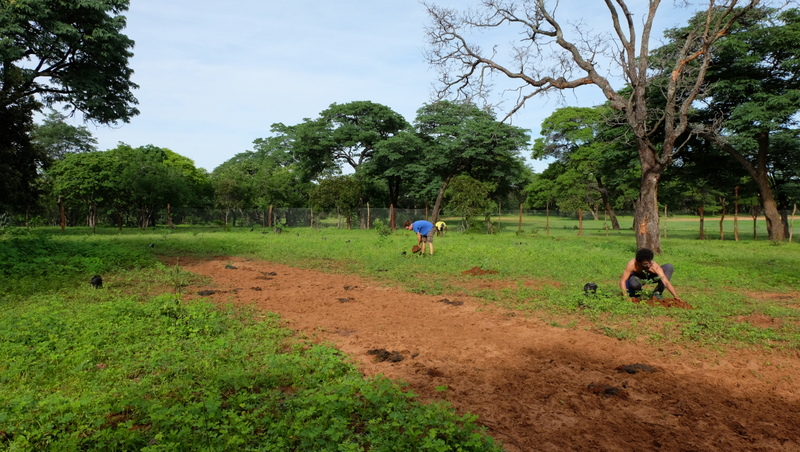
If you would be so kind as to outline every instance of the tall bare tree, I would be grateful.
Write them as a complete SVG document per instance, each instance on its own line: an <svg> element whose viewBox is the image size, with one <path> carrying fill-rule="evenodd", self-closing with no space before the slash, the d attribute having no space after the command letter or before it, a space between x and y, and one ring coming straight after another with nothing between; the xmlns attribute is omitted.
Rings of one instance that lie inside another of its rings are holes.
<svg viewBox="0 0 800 452"><path fill-rule="evenodd" d="M457 95L472 99L486 96L493 82L492 76L500 76L517 83L515 103L505 118L511 117L532 97L549 92L572 89L588 85L596 85L608 100L611 107L622 111L634 134L642 172L640 192L635 211L636 247L661 252L657 197L659 182L664 171L681 148L690 130L688 115L694 102L704 94L704 81L713 46L742 15L759 4L759 0L708 0L705 4L707 20L699 27L688 32L668 79L653 90L649 45L660 0L648 0L646 10L638 20L626 0L604 0L611 32L595 34L585 31L586 25L556 18L560 2L540 0L482 0L479 7L463 11L425 4L433 22L428 29L430 47L428 60L441 71L439 96ZM501 33L509 29L517 33L517 40L506 45L495 43L485 50L474 40L483 39L493 31ZM569 1L574 7L587 7L587 2ZM615 88L611 81L627 84L627 89Z"/></svg>

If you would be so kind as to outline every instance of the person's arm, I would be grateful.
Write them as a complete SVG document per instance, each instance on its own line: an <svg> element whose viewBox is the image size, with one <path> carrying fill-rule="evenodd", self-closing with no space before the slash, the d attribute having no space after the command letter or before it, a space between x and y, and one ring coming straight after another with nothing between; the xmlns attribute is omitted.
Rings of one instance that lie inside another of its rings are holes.
<svg viewBox="0 0 800 452"><path fill-rule="evenodd" d="M633 265L633 259L626 266L623 272L622 276L620 280L620 287L623 296L628 296L628 290L626 284L628 279L629 279L634 268Z"/></svg>
<svg viewBox="0 0 800 452"><path fill-rule="evenodd" d="M681 298L678 296L674 287L666 276L663 270L659 264L655 269L655 273L659 276L665 287L673 296L676 300Z"/></svg>

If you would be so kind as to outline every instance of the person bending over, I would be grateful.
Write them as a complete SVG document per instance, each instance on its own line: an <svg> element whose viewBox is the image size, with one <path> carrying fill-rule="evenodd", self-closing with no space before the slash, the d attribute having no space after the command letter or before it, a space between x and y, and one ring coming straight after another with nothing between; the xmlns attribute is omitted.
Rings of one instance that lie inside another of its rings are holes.
<svg viewBox="0 0 800 452"><path fill-rule="evenodd" d="M658 282L652 296L660 299L665 288L672 294L675 299L680 300L673 285L670 280L674 271L673 265L668 263L660 265L653 260L654 254L650 249L644 248L636 252L635 258L630 260L626 266L620 280L620 286L623 296L627 295L630 296L633 302L639 302L639 299L643 285L643 281L650 280Z"/></svg>
<svg viewBox="0 0 800 452"><path fill-rule="evenodd" d="M433 224L425 220L420 220L412 223L409 219L404 222L405 229L415 232L417 235L418 244L422 247L422 254L425 255L425 243L427 243L429 247L429 252L431 256L434 254L433 240L436 228Z"/></svg>
<svg viewBox="0 0 800 452"><path fill-rule="evenodd" d="M437 235L439 236L443 236L445 231L447 228L446 222L442 221L438 221L435 225Z"/></svg>

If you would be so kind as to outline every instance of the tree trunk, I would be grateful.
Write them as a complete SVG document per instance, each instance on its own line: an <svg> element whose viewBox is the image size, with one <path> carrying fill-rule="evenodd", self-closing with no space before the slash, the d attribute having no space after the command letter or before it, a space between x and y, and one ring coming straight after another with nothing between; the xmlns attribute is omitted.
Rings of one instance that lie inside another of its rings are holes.
<svg viewBox="0 0 800 452"><path fill-rule="evenodd" d="M646 162L642 162L643 170L641 185L640 195L636 204L634 214L636 229L636 237L637 249L648 248L658 255L662 252L660 236L659 213L657 197L658 185L663 169L652 166L647 169Z"/></svg>
<svg viewBox="0 0 800 452"><path fill-rule="evenodd" d="M62 197L60 196L59 195L58 202L59 209L60 215L60 224L62 232L65 231L66 221L65 208Z"/></svg>
<svg viewBox="0 0 800 452"><path fill-rule="evenodd" d="M724 225L723 223L725 218L726 212L725 198L720 198L721 206L722 207L720 220L719 225L719 232L720 240L724 240Z"/></svg>
<svg viewBox="0 0 800 452"><path fill-rule="evenodd" d="M753 164L734 148L731 146L723 143L722 148L737 160L754 180L757 185L767 223L768 236L770 240L781 241L785 239L784 229L781 225L781 216L778 210L777 206L767 171L767 157L769 145L769 132L762 132L758 138L758 153L756 157L756 164Z"/></svg>
<svg viewBox="0 0 800 452"><path fill-rule="evenodd" d="M97 207L95 203L90 203L88 207L88 214L89 222L88 226L90 226L91 227L93 232L96 232L97 220Z"/></svg>
<svg viewBox="0 0 800 452"><path fill-rule="evenodd" d="M763 212L766 219L769 239L775 241L782 241L785 237L781 216L779 211L770 186L768 176L765 171L759 171L755 180L761 194L763 208Z"/></svg>
<svg viewBox="0 0 800 452"><path fill-rule="evenodd" d="M451 177L448 177L444 182L438 194L434 205L432 217L431 222L435 224L438 220L439 214L441 207L444 193L449 184ZM427 203L426 206L426 220L428 215L427 210Z"/></svg>
<svg viewBox="0 0 800 452"><path fill-rule="evenodd" d="M700 227L698 239L700 240L704 240L705 238L704 221L704 206L701 205L698 209L700 220L699 225Z"/></svg>

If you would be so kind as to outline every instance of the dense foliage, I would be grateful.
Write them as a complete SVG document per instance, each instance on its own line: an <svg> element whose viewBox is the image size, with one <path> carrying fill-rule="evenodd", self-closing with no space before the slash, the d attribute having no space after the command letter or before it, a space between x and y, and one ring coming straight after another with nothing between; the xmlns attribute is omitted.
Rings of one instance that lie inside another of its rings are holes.
<svg viewBox="0 0 800 452"><path fill-rule="evenodd" d="M126 122L139 112L134 106L137 102L132 93L137 86L131 81L132 71L128 64L132 54L133 41L122 33L126 22L121 14L128 9L128 0L88 0L79 2L59 0L3 0L0 4L0 128L4 129L0 136L0 161L4 161L3 174L11 174L13 179L5 179L5 189L0 191L0 205L29 206L31 199L19 194L34 194L31 185L36 173L30 169L44 164L42 150L31 149L30 142L21 135L30 133L33 115L44 105L68 104L70 108L81 111L87 119L103 123Z"/></svg>

